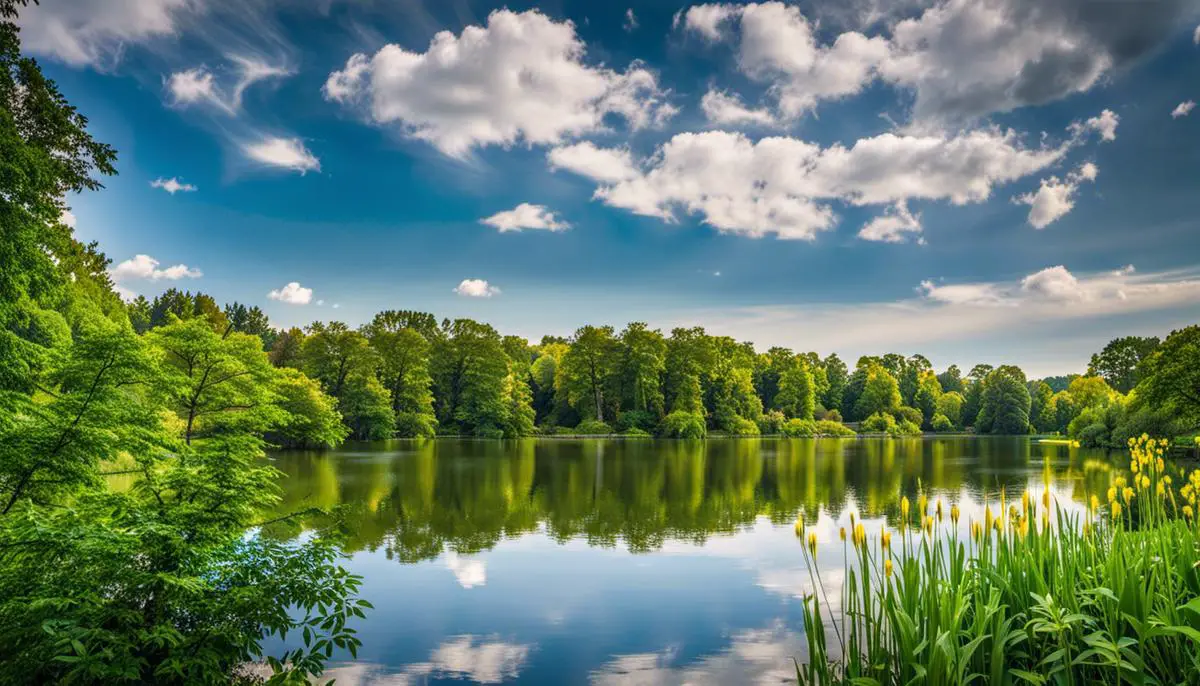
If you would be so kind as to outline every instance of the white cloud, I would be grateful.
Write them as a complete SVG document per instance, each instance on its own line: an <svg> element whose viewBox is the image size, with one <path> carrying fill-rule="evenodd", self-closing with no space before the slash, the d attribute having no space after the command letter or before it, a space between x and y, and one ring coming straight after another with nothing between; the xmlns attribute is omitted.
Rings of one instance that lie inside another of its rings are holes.
<svg viewBox="0 0 1200 686"><path fill-rule="evenodd" d="M468 680L476 683L495 684L517 679L535 645L510 643L494 638L486 638L465 634L447 638L430 653L428 661L409 664L397 669L387 666L359 661L325 670L323 675L348 686L362 686L386 684L399 686L409 684L426 683L431 680Z"/></svg>
<svg viewBox="0 0 1200 686"><path fill-rule="evenodd" d="M919 215L913 215L909 210L906 202L902 200L896 204L892 211L876 217L871 220L860 229L857 237L870 241L897 243L905 242L907 234L919 234L922 230Z"/></svg>
<svg viewBox="0 0 1200 686"><path fill-rule="evenodd" d="M189 267L184 264L177 264L163 269L159 268L160 262L148 255L140 254L123 261L110 270L110 276L114 282L122 282L130 279L159 280L177 280L185 278L199 278L204 274L198 269Z"/></svg>
<svg viewBox="0 0 1200 686"><path fill-rule="evenodd" d="M623 23L623 29L627 32L631 32L635 30L639 27L639 23L632 8L627 8L625 15L625 19Z"/></svg>
<svg viewBox="0 0 1200 686"><path fill-rule="evenodd" d="M300 138L286 138L274 136L267 136L258 141L243 143L241 147L243 153L250 159L265 165L297 171L303 174L309 171L320 171L320 162L307 148Z"/></svg>
<svg viewBox="0 0 1200 686"><path fill-rule="evenodd" d="M554 212L548 210L545 206L526 203L521 203L513 209L499 212L491 216L481 219L480 222L498 229L500 233L511 232L518 232L525 229L558 232L564 231L570 228L570 224L559 219Z"/></svg>
<svg viewBox="0 0 1200 686"><path fill-rule="evenodd" d="M500 288L490 285L486 280L480 279L463 279L457 287L453 289L456 294L467 297L489 298L493 296L501 293Z"/></svg>
<svg viewBox="0 0 1200 686"><path fill-rule="evenodd" d="M710 90L701 98L701 107L709 122L718 125L726 125L735 126L747 124L770 127L778 124L774 115L768 110L763 108L755 109L746 107L738 97L719 90Z"/></svg>
<svg viewBox="0 0 1200 686"><path fill-rule="evenodd" d="M1172 110L1171 115L1172 118L1177 118L1186 116L1193 110L1196 105L1194 101L1189 100L1180 103Z"/></svg>
<svg viewBox="0 0 1200 686"><path fill-rule="evenodd" d="M280 289L274 289L268 292L267 297L270 299L293 305L306 305L311 302L314 289L303 287L297 282L290 282Z"/></svg>
<svg viewBox="0 0 1200 686"><path fill-rule="evenodd" d="M990 305L1001 304L1003 300L1001 291L993 284L958 284L944 285L936 284L931 280L923 280L917 288L918 293L929 300L950 305Z"/></svg>
<svg viewBox="0 0 1200 686"><path fill-rule="evenodd" d="M76 227L77 221L76 217L69 209L64 209L60 215L60 221L73 229Z"/></svg>
<svg viewBox="0 0 1200 686"><path fill-rule="evenodd" d="M571 22L556 22L535 10L519 13L500 9L489 14L486 26L468 26L459 36L445 30L436 35L425 53L413 53L395 44L386 45L373 55L355 54L342 69L331 73L322 91L328 100L360 107L374 124L395 125L402 133L431 143L448 156L464 156L474 148L489 145L556 144L568 138L604 130L606 114L618 114L634 129L656 124L675 113L653 74L637 62L623 72L584 63L585 46Z"/></svg>
<svg viewBox="0 0 1200 686"><path fill-rule="evenodd" d="M1041 180L1039 188L1036 192L1024 194L1014 198L1014 202L1031 206L1028 218L1029 223L1037 229L1043 229L1051 223L1065 215L1073 209L1075 196L1081 183L1094 181L1098 174L1098 169L1094 163L1087 162L1074 172L1070 173L1062 180L1055 176Z"/></svg>
<svg viewBox="0 0 1200 686"><path fill-rule="evenodd" d="M169 179L165 179L161 177L150 182L151 187L160 188L173 195L178 192L192 192L197 190L197 187L191 184L180 182L176 176Z"/></svg>
<svg viewBox="0 0 1200 686"><path fill-rule="evenodd" d="M1193 33L1193 40L1194 44L1200 45L1200 25L1197 25Z"/></svg>
<svg viewBox="0 0 1200 686"><path fill-rule="evenodd" d="M1086 296L1078 279L1063 266L1059 265L1047 268L1025 277L1021 281L1021 291L1033 295L1054 300L1079 300Z"/></svg>
<svg viewBox="0 0 1200 686"><path fill-rule="evenodd" d="M600 182L611 183L634 178L640 175L628 148L615 148L601 149L588 140L571 145L553 148L547 154L547 158L552 168L561 168Z"/></svg>
<svg viewBox="0 0 1200 686"><path fill-rule="evenodd" d="M273 65L257 57L230 54L228 58L235 66L236 79L228 90L217 84L215 75L204 65L173 73L165 79L165 88L170 97L171 104L178 107L202 103L208 104L229 115L235 115L240 111L244 93L254 83L268 79L289 76L295 72L284 66Z"/></svg>
<svg viewBox="0 0 1200 686"><path fill-rule="evenodd" d="M602 183L594 195L609 205L673 222L677 210L702 216L704 222L723 232L759 237L772 234L788 239L810 239L838 223L831 201L860 205L890 205L915 199L946 200L958 205L988 200L993 187L1036 172L1059 160L1068 146L1025 148L1015 133L991 129L967 132L950 137L885 134L859 140L850 148L836 145L826 148L791 137L767 137L754 142L742 134L719 131L677 134L645 162L649 169L616 182L582 166L561 165Z"/></svg>
<svg viewBox="0 0 1200 686"><path fill-rule="evenodd" d="M453 574L461 587L468 589L486 584L486 567L484 561L467 557L460 557L455 551L448 551L445 555L445 565Z"/></svg>
<svg viewBox="0 0 1200 686"><path fill-rule="evenodd" d="M195 0L106 0L102 2L85 0L60 0L22 8L18 20L21 30L22 47L32 53L51 56L73 66L91 66L103 69L117 61L126 45L177 34L181 16L190 11L202 12L203 4Z"/></svg>
<svg viewBox="0 0 1200 686"><path fill-rule="evenodd" d="M1097 132L1103 141L1115 141L1117 127L1119 122L1119 116L1110 110L1105 109L1097 116L1089 118L1083 122L1075 122L1069 128L1075 135L1081 135L1089 131Z"/></svg>
<svg viewBox="0 0 1200 686"><path fill-rule="evenodd" d="M752 3L740 6L722 3L691 7L683 17L685 27L715 42L727 35L736 35L738 67L751 78L770 84L782 113L789 116L801 115L822 100L839 98L856 93L876 79L913 91L912 119L924 123L963 122L992 113L1045 103L1091 89L1110 72L1132 62L1172 39L1183 19L1194 14L1193 0L1165 0L1150 5L1123 3L1093 3L1086 0L934 0L915 15L890 24L890 35L868 36L852 30L835 36L827 44L816 41L815 24L796 7L778 2Z"/></svg>

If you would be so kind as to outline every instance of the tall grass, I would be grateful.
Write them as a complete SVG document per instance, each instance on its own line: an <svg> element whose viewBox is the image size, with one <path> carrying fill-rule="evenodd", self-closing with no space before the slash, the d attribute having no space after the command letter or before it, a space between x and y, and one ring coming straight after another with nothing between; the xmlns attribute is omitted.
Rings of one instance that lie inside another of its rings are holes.
<svg viewBox="0 0 1200 686"><path fill-rule="evenodd" d="M987 505L981 521L968 522L969 534L959 535L957 505L946 509L939 500L931 510L923 494L914 510L902 500L900 530L869 537L862 524L851 519L851 532L842 534L849 561L838 616L829 616L832 606L820 592L806 598L804 620L809 658L795 666L801 684L905 685L1016 684L1200 684L1200 531L1194 515L1200 484L1200 469L1185 480L1177 469L1178 494L1162 458L1166 444L1144 436L1131 442L1130 474L1115 481L1105 509L1094 495L1084 517L1069 514L1053 502L1048 487L1040 505L1027 491L1019 503ZM810 533L802 546L816 588L819 572L816 535ZM797 535L804 536L803 522L797 521Z"/></svg>

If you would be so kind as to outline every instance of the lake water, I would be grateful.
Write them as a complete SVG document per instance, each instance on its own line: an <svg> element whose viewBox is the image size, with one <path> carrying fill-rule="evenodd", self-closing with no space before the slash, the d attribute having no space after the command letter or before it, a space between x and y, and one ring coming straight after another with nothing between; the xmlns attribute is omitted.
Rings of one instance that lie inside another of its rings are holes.
<svg viewBox="0 0 1200 686"><path fill-rule="evenodd" d="M837 535L854 512L872 534L896 526L902 494L915 504L920 488L935 500L960 503L963 531L971 517L982 518L983 502L1006 488L1010 501L1028 488L1039 498L1047 483L1059 506L1081 510L1089 493L1104 493L1112 477L1105 454L1017 438L954 437L929 439L732 439L695 442L641 440L399 441L351 445L325 453L282 453L273 462L285 475L283 512L310 506L348 506L350 569L365 578L361 592L376 608L356 625L363 643L356 661L337 653L328 673L340 685L462 683L582 684L781 683L794 679L793 656L803 658L802 597L813 588L792 528L799 513L819 535L819 581L834 598L842 582L843 545Z"/></svg>

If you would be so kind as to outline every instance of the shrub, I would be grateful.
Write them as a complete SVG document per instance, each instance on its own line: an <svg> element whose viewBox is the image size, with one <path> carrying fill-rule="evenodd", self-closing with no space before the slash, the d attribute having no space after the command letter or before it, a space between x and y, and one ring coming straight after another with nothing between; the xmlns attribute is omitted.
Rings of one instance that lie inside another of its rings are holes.
<svg viewBox="0 0 1200 686"><path fill-rule="evenodd" d="M652 412L641 410L632 410L619 413L616 425L617 430L623 433L627 433L631 429L638 429L648 432L655 426L656 418Z"/></svg>
<svg viewBox="0 0 1200 686"><path fill-rule="evenodd" d="M758 426L754 421L744 418L738 417L734 419L730 434L738 436L757 436L761 434Z"/></svg>
<svg viewBox="0 0 1200 686"><path fill-rule="evenodd" d="M921 435L922 431L920 426L906 419L900 422L896 428L896 429L889 433L895 436L908 436Z"/></svg>
<svg viewBox="0 0 1200 686"><path fill-rule="evenodd" d="M436 421L431 415L415 412L399 412L396 416L396 425L395 436L412 438L419 437L433 437L436 432Z"/></svg>
<svg viewBox="0 0 1200 686"><path fill-rule="evenodd" d="M783 433L783 427L787 420L784 414L777 410L772 410L763 414L758 421L760 433L765 434L778 434Z"/></svg>
<svg viewBox="0 0 1200 686"><path fill-rule="evenodd" d="M783 427L783 434L789 437L813 437L818 434L816 421L796 418L786 421Z"/></svg>
<svg viewBox="0 0 1200 686"><path fill-rule="evenodd" d="M931 422L932 429L937 432L946 432L953 431L955 427L951 421L946 415L937 412L934 416Z"/></svg>
<svg viewBox="0 0 1200 686"><path fill-rule="evenodd" d="M606 435L614 433L612 428L607 424L600 421L589 419L581 422L574 430L574 433L588 435Z"/></svg>
<svg viewBox="0 0 1200 686"><path fill-rule="evenodd" d="M924 415L921 410L913 407L903 406L896 409L893 413L898 422L902 424L906 421L920 427L924 422Z"/></svg>
<svg viewBox="0 0 1200 686"><path fill-rule="evenodd" d="M621 435L628 437L651 437L650 433L642 429L634 427L621 432Z"/></svg>
<svg viewBox="0 0 1200 686"><path fill-rule="evenodd" d="M691 413L683 411L676 411L667 415L660 424L658 432L661 436L673 438L703 439L707 434L704 416L697 413Z"/></svg>
<svg viewBox="0 0 1200 686"><path fill-rule="evenodd" d="M862 433L892 433L896 431L897 427L896 419L890 414L878 412L871 415L861 422L859 430Z"/></svg>
<svg viewBox="0 0 1200 686"><path fill-rule="evenodd" d="M1082 447L1103 447L1109 445L1111 434L1111 430L1107 425L1102 422L1097 422L1085 427L1078 432L1077 437Z"/></svg>
<svg viewBox="0 0 1200 686"><path fill-rule="evenodd" d="M827 412L824 418L826 420L840 423L844 421L844 420L839 410L833 409Z"/></svg>
<svg viewBox="0 0 1200 686"><path fill-rule="evenodd" d="M855 432L844 425L839 421L825 420L816 421L816 430L818 435L839 437L854 436Z"/></svg>

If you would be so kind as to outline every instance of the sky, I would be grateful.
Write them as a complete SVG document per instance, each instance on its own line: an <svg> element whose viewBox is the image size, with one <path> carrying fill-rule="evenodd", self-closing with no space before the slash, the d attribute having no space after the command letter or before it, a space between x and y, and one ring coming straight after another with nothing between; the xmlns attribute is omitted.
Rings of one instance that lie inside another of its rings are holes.
<svg viewBox="0 0 1200 686"><path fill-rule="evenodd" d="M534 341L588 324L690 326L768 346L837 353L852 363L861 354L921 352L937 366L1016 363L1035 376L1083 371L1089 356L1117 335L1159 335L1200 320L1200 111L1200 0L872 0L736 3L418 0L44 0L19 18L24 46L89 120L92 134L119 150L118 171L103 190L67 199L78 237L101 242L121 293L150 297L172 286L260 306L278 327L337 319L358 326L383 309L414 309L483 321Z"/></svg>

